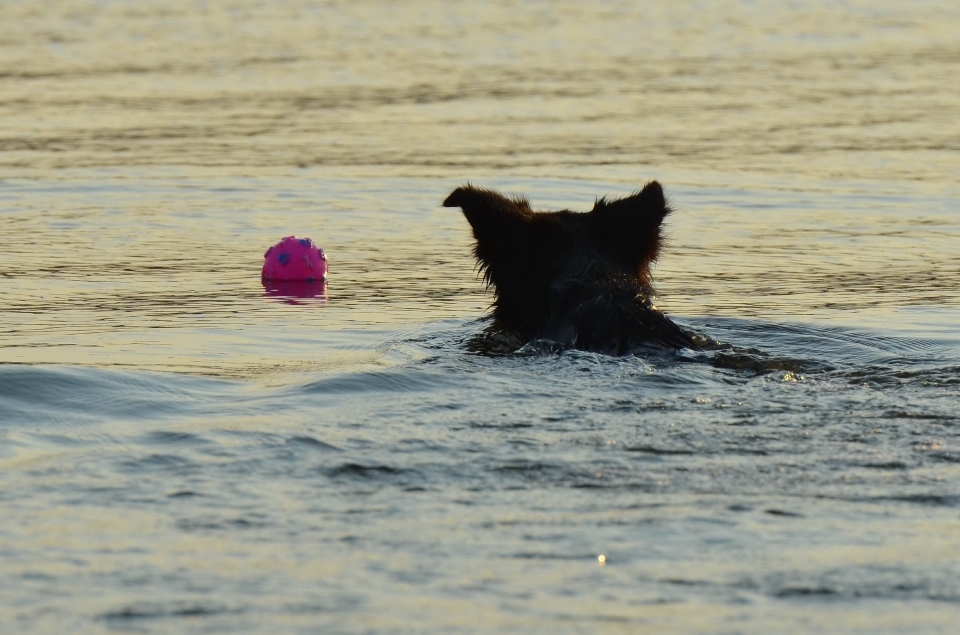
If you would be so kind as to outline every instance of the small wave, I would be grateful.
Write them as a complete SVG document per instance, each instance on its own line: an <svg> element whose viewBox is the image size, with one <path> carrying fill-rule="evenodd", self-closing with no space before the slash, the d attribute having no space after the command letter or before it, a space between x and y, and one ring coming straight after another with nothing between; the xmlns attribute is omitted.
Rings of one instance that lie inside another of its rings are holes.
<svg viewBox="0 0 960 635"><path fill-rule="evenodd" d="M803 514L796 512L791 511L777 508L770 508L763 511L767 514L780 517L793 518L803 518Z"/></svg>
<svg viewBox="0 0 960 635"><path fill-rule="evenodd" d="M926 493L917 493L915 494L901 494L881 495L866 497L860 497L854 496L843 499L855 502L882 503L887 502L904 503L924 506L941 507L956 507L960 506L960 496L954 495L945 495Z"/></svg>
<svg viewBox="0 0 960 635"><path fill-rule="evenodd" d="M960 451L932 451L925 453L925 456L938 461L950 463L960 464Z"/></svg>
<svg viewBox="0 0 960 635"><path fill-rule="evenodd" d="M523 551L513 553L510 557L521 560L563 561L591 561L596 562L597 558L597 554L589 553L561 553Z"/></svg>
<svg viewBox="0 0 960 635"><path fill-rule="evenodd" d="M223 381L172 374L112 371L87 367L0 365L0 417L9 422L55 422L65 419L85 418L100 421L104 419L147 420L188 414L207 404L217 404L239 386Z"/></svg>
<svg viewBox="0 0 960 635"><path fill-rule="evenodd" d="M835 600L865 600L869 599L892 600L922 600L952 603L960 602L960 592L955 583L934 578L925 580L904 581L903 578L910 575L910 571L888 570L867 567L839 573L832 573L824 576L825 580L786 582L773 582L768 592L773 597L786 600L799 600L820 598Z"/></svg>
<svg viewBox="0 0 960 635"><path fill-rule="evenodd" d="M324 451L331 451L340 452L342 450L336 446L322 441L313 437L304 435L291 437L287 442L288 444Z"/></svg>
<svg viewBox="0 0 960 635"><path fill-rule="evenodd" d="M171 454L152 453L138 458L126 459L119 462L119 467L126 472L137 474L147 471L161 471L174 474L180 474L193 472L199 469L199 465L184 456Z"/></svg>
<svg viewBox="0 0 960 635"><path fill-rule="evenodd" d="M378 479L384 477L391 477L417 474L412 470L404 469L386 465L367 465L351 462L347 462L329 469L324 470L327 475L334 478L341 477L355 477L365 479Z"/></svg>
<svg viewBox="0 0 960 635"><path fill-rule="evenodd" d="M179 520L175 523L178 529L189 532L202 531L237 530L250 529L267 527L271 524L259 518L242 517L226 519L207 517L197 517Z"/></svg>
<svg viewBox="0 0 960 635"><path fill-rule="evenodd" d="M810 597L826 597L840 595L836 589L821 586L813 587L798 587L785 587L774 592L773 596L779 598Z"/></svg>
<svg viewBox="0 0 960 635"><path fill-rule="evenodd" d="M166 430L159 430L148 433L144 438L145 445L194 445L207 443L207 440L198 435L189 433Z"/></svg>
<svg viewBox="0 0 960 635"><path fill-rule="evenodd" d="M205 617L220 615L228 613L239 613L240 611L222 605L210 604L202 604L186 602L178 602L169 604L147 603L128 605L116 610L103 613L97 616L98 619L110 621L146 620L164 618L182 618Z"/></svg>
<svg viewBox="0 0 960 635"><path fill-rule="evenodd" d="M838 372L836 376L847 380L852 383L882 386L915 385L934 387L951 387L960 385L960 365L949 364L939 367L916 368L917 365L928 365L930 361L924 361L903 359L894 364L874 365Z"/></svg>
<svg viewBox="0 0 960 635"><path fill-rule="evenodd" d="M692 455L695 453L691 450L682 448L669 448L657 447L646 445L625 446L625 451L630 452L635 452L649 454L666 456L675 455Z"/></svg>
<svg viewBox="0 0 960 635"><path fill-rule="evenodd" d="M865 462L858 465L860 467L871 469L886 470L905 470L911 467L907 463L900 461L883 461L879 462Z"/></svg>
<svg viewBox="0 0 960 635"><path fill-rule="evenodd" d="M449 378L440 374L425 372L411 372L407 367L401 369L371 372L356 372L318 380L299 387L298 392L306 394L324 394L339 395L355 393L410 392L422 392L436 390L449 384Z"/></svg>

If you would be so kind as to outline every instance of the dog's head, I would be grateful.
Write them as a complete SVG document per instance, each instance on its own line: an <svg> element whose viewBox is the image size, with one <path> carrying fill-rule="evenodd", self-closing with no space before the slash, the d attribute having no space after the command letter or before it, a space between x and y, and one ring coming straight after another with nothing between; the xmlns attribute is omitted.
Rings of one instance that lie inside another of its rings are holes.
<svg viewBox="0 0 960 635"><path fill-rule="evenodd" d="M613 294L648 295L652 293L650 267L660 251L662 222L670 210L659 183L655 181L629 197L613 200L599 199L591 212L534 212L524 198L508 198L495 191L466 185L452 192L443 203L446 207L460 207L472 227L476 241L475 252L479 267L487 283L493 285L495 293L495 315L504 325L530 336L541 334L549 320L575 309L573 305Z"/></svg>

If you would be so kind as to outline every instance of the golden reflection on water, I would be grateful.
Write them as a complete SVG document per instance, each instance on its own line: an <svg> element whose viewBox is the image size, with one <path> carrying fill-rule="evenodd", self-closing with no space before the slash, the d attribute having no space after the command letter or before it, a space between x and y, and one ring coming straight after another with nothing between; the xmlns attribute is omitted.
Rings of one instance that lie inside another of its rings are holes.
<svg viewBox="0 0 960 635"><path fill-rule="evenodd" d="M2 355L6 362L118 365L244 376L273 371L280 363L307 367L317 363L311 350L323 350L324 364L352 363L369 357L382 329L400 329L433 320L481 317L490 299L475 275L468 227L459 213L439 207L440 196L458 183L452 179L337 179L275 176L252 183L245 178L183 176L137 180L109 178L90 190L74 184L9 183L4 187L0 263L4 296ZM887 326L905 327L898 313L908 307L956 307L960 302L959 219L943 198L860 192L810 194L766 189L749 191L677 185L668 189L678 210L670 219L668 247L655 271L662 308L676 315L752 317L776 321L821 320L858 324L869 318ZM265 289L260 279L263 249L291 231L311 234L335 262L326 290ZM630 188L581 180L492 177L490 184L530 195L535 206L589 208L594 196Z"/></svg>
<svg viewBox="0 0 960 635"><path fill-rule="evenodd" d="M440 2L267 2L260 0L199 4L188 0L129 3L64 0L40 3L19 2L0 5L0 165L10 174L47 176L50 169L115 166L217 166L247 174L278 166L378 167L379 174L476 176L496 169L603 179L609 164L633 166L638 179L652 172L721 172L745 186L754 175L803 175L805 181L828 179L952 183L960 170L958 100L953 79L960 74L959 8L950 2L804 3L549 3L501 2L463 7Z"/></svg>

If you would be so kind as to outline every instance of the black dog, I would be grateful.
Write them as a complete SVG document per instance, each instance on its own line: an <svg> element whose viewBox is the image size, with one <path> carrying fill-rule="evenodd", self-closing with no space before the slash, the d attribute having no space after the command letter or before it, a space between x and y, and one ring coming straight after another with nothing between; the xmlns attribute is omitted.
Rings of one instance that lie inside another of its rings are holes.
<svg viewBox="0 0 960 635"><path fill-rule="evenodd" d="M699 348L690 336L654 307L650 267L661 249L661 224L670 211L659 183L652 181L635 195L616 200L599 199L588 214L569 211L534 212L525 198L507 198L497 192L468 185L451 192L442 205L462 208L476 239L475 254L486 283L495 287L494 314L496 326L515 332L524 341L547 339L572 348L619 355L650 345L674 348Z"/></svg>

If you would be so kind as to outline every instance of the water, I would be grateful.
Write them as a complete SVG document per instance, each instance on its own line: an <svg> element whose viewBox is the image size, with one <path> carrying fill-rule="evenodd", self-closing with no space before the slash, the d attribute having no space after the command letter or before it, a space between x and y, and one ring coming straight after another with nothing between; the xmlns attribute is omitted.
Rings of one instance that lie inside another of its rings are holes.
<svg viewBox="0 0 960 635"><path fill-rule="evenodd" d="M471 8L433 3L61 2L0 4L0 632L144 632L952 633L960 616L960 187L959 9L947 2L649 4L504 2ZM612 358L534 343L511 355L473 353L490 298L475 277L468 226L458 211L439 207L446 193L466 180L528 195L536 207L588 209L596 196L628 193L653 177L662 180L676 209L656 276L660 306L679 322L737 349ZM327 293L304 297L264 288L258 277L264 249L291 232L314 238L331 256Z"/></svg>

